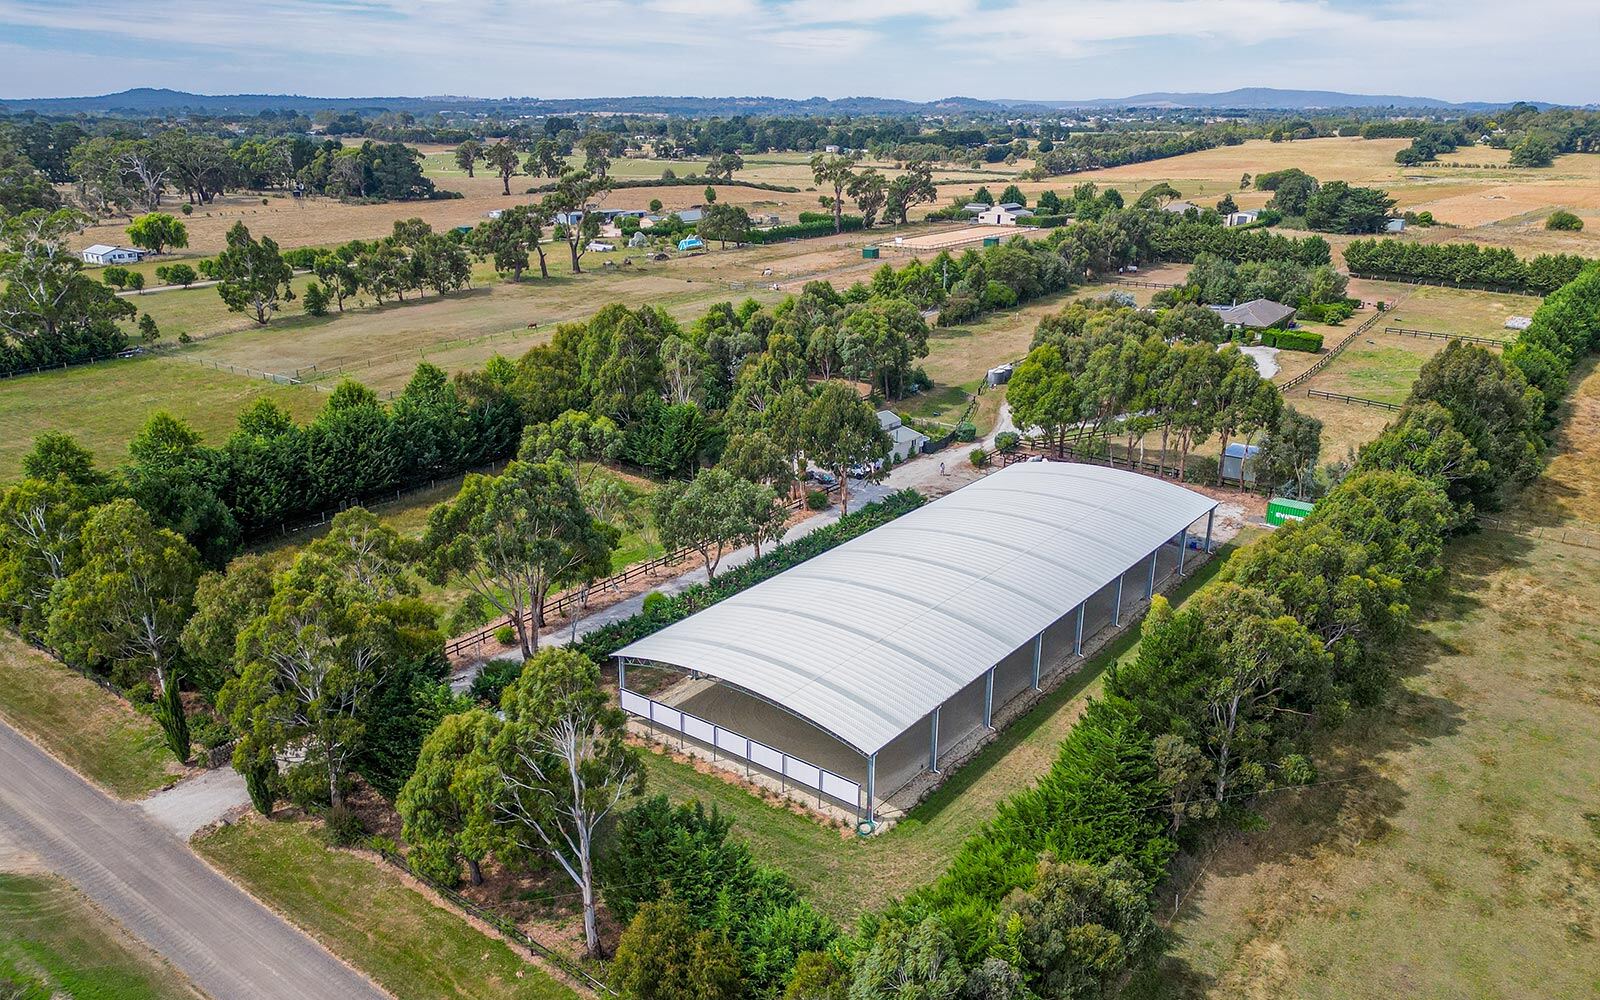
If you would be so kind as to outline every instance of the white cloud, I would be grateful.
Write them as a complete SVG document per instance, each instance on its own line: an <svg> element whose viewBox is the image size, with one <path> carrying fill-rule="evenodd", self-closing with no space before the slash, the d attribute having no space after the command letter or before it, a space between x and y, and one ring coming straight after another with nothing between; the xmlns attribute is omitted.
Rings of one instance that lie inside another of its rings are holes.
<svg viewBox="0 0 1600 1000"><path fill-rule="evenodd" d="M929 99L956 94L1063 99L1155 90L1216 90L1245 84L1492 99L1520 96L1573 101L1596 99L1600 76L1592 51L1600 40L1600 17L1593 0L1523 0L1512 8L1489 0L795 0L261 0L247 5L201 0L124 0L116 5L76 0L0 0L0 35L8 36L14 58L0 59L0 94L19 96L150 85L202 91L241 90L358 95L438 93L559 96L634 93L773 94L784 96L875 94Z"/></svg>

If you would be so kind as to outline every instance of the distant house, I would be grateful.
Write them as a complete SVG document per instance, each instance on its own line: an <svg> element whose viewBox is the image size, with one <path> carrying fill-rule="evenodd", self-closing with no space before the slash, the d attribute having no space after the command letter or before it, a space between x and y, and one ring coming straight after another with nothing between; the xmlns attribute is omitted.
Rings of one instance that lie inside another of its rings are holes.
<svg viewBox="0 0 1600 1000"><path fill-rule="evenodd" d="M930 440L927 436L905 425L898 415L889 410L879 410L877 416L880 428L889 434L891 438L890 457L896 462L901 462L912 456L920 454L922 447Z"/></svg>
<svg viewBox="0 0 1600 1000"><path fill-rule="evenodd" d="M1181 215L1187 213L1190 209L1199 210L1200 207L1188 201L1179 200L1167 203L1162 206L1162 210L1168 212Z"/></svg>
<svg viewBox="0 0 1600 1000"><path fill-rule="evenodd" d="M752 225L759 226L775 226L780 224L780 218L777 214L763 213L751 213L751 219Z"/></svg>
<svg viewBox="0 0 1600 1000"><path fill-rule="evenodd" d="M1259 298L1245 303L1230 305L1211 305L1207 307L1218 313L1225 325L1254 330L1263 330L1273 328L1286 328L1295 314L1294 308L1263 298Z"/></svg>
<svg viewBox="0 0 1600 1000"><path fill-rule="evenodd" d="M690 224L696 224L700 222L704 215L703 207L697 206L691 208L682 210L675 213L683 223Z"/></svg>
<svg viewBox="0 0 1600 1000"><path fill-rule="evenodd" d="M1221 461L1221 477L1227 481L1251 483L1256 480L1255 469L1256 459L1260 450L1258 446L1235 442L1228 445L1224 451Z"/></svg>
<svg viewBox="0 0 1600 1000"><path fill-rule="evenodd" d="M841 151L839 145L829 144L824 147L824 152L828 154L837 154Z"/></svg>
<svg viewBox="0 0 1600 1000"><path fill-rule="evenodd" d="M986 209L978 215L976 221L981 224L996 225L1017 225L1019 219L1024 219L1032 216L1034 212L1019 206L997 205Z"/></svg>
<svg viewBox="0 0 1600 1000"><path fill-rule="evenodd" d="M962 211L968 214L976 215L989 210L993 207L989 203L981 202L971 202L964 205Z"/></svg>
<svg viewBox="0 0 1600 1000"><path fill-rule="evenodd" d="M1404 218L1394 218L1387 221L1384 228L1386 233L1399 233L1405 231L1406 225Z"/></svg>
<svg viewBox="0 0 1600 1000"><path fill-rule="evenodd" d="M1252 224L1258 220L1259 211L1253 210L1243 210L1230 213L1224 219L1226 227L1234 227Z"/></svg>
<svg viewBox="0 0 1600 1000"><path fill-rule="evenodd" d="M86 263L94 265L116 265L140 262L147 252L143 250L103 244L95 244L81 251L81 258Z"/></svg>

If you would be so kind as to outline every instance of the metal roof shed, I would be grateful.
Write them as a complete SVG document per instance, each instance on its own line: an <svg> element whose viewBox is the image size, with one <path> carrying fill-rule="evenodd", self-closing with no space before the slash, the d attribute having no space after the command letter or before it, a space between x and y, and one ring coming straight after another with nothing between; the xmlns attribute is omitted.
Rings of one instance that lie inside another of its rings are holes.
<svg viewBox="0 0 1600 1000"><path fill-rule="evenodd" d="M867 809L871 818L874 755L932 714L935 744L930 769L937 770L938 709L987 675L983 725L990 723L995 665L1032 644L1036 687L1039 644L1046 630L1083 607L1106 587L1116 584L1120 619L1122 577L1133 567L1150 562L1148 591L1155 585L1155 556L1216 507L1215 501L1171 483L1119 469L1067 463L1023 463L1010 466L617 651L623 679L630 660L666 664L708 675L800 717L867 758ZM640 698L623 704L637 714Z"/></svg>

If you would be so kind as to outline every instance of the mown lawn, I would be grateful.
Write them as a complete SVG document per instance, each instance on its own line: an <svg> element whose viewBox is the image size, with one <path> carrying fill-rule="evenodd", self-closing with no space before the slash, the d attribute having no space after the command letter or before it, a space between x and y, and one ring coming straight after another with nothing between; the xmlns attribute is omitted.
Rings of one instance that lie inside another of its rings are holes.
<svg viewBox="0 0 1600 1000"><path fill-rule="evenodd" d="M648 754L648 792L682 800L700 798L734 820L734 836L744 839L762 860L786 871L824 911L844 923L938 876L962 842L993 815L998 801L1030 785L1051 766L1058 746L1100 684L1105 667L1117 659L1131 655L1137 643L1138 628L1131 628L1009 728L908 816L881 835L862 839L773 805L732 784L656 754ZM1216 574L1230 554L1259 535L1251 529L1183 583L1171 598L1179 605Z"/></svg>
<svg viewBox="0 0 1600 1000"><path fill-rule="evenodd" d="M237 414L258 398L273 398L300 420L308 420L322 407L327 395L311 390L214 370L170 356L150 356L127 360L111 361L0 381L0 483L18 477L21 461L37 435L46 431L68 431L92 451L102 468L124 461L128 443L154 411L165 410L189 422L209 444L220 444L233 429Z"/></svg>
<svg viewBox="0 0 1600 1000"><path fill-rule="evenodd" d="M443 908L407 884L400 875L365 858L326 848L309 821L267 821L255 816L244 822L216 830L194 841L195 849L215 866L401 1000L520 998L527 1000L573 1000L578 994L496 938L479 931L454 911Z"/></svg>
<svg viewBox="0 0 1600 1000"><path fill-rule="evenodd" d="M44 747L81 774L126 799L138 798L164 785L181 773L181 768L163 742L158 724L123 701L8 633L0 632L0 718Z"/></svg>
<svg viewBox="0 0 1600 1000"><path fill-rule="evenodd" d="M22 1000L69 997L73 1000L193 1000L202 996L183 976L135 939L67 883L51 876L0 872L0 996Z"/></svg>

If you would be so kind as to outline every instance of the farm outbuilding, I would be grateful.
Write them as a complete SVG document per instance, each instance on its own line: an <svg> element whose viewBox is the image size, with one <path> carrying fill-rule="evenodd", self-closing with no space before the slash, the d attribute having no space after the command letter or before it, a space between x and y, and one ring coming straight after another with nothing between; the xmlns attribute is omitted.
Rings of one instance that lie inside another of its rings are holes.
<svg viewBox="0 0 1600 1000"><path fill-rule="evenodd" d="M1222 479L1230 481L1252 483L1256 481L1255 465L1261 447L1234 441L1225 448L1220 460L1220 472Z"/></svg>
<svg viewBox="0 0 1600 1000"><path fill-rule="evenodd" d="M725 765L760 773L792 795L808 795L872 821L892 795L927 787L982 743L1012 702L1031 697L1081 658L1086 642L1147 599L1163 579L1181 571L1196 527L1209 550L1215 501L1174 484L1123 470L1079 464L1038 462L1014 464L617 651L620 703L654 735L708 751Z"/></svg>

